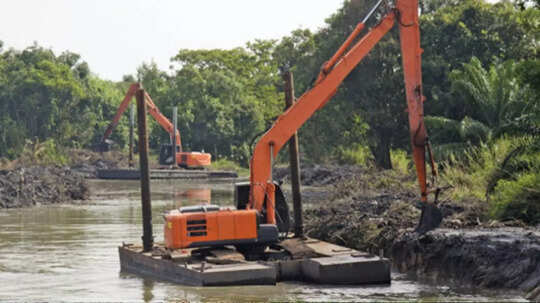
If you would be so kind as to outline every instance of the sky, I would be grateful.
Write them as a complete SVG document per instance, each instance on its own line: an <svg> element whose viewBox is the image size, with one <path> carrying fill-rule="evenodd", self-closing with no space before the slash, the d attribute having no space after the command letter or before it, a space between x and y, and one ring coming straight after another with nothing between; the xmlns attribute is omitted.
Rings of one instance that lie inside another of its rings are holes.
<svg viewBox="0 0 540 303"><path fill-rule="evenodd" d="M24 49L36 42L41 46L51 48L58 54L65 50L77 53L89 64L92 72L105 79L117 81L122 79L123 75L135 73L138 66L145 62L155 61L161 69L168 70L170 59L182 48L196 49L203 48L229 48L244 46L246 42L256 39L278 39L301 27L316 30L324 25L324 20L337 10L342 4L344 0L273 0L269 1L253 0L26 0L8 1L4 0L0 12L0 40L4 42L4 48Z"/></svg>

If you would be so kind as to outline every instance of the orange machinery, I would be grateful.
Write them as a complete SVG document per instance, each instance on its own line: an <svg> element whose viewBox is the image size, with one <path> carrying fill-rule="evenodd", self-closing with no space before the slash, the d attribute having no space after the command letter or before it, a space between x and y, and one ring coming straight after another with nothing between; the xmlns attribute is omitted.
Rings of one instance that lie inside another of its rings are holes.
<svg viewBox="0 0 540 303"><path fill-rule="evenodd" d="M176 163L181 167L191 169L198 169L206 167L211 164L211 154L200 152L183 152L181 142L180 133L177 129L175 134L176 140ZM113 119L106 130L101 140L101 146L105 146L108 138L118 123L122 115L133 98L137 90L141 89L141 85L138 83L132 83L129 88ZM171 136L171 142L174 142L173 138L174 126L159 110L146 91L144 96L148 111L154 118ZM174 160L172 156L172 144L162 144L160 150L159 163L163 165L168 165L173 164Z"/></svg>
<svg viewBox="0 0 540 303"><path fill-rule="evenodd" d="M257 143L250 165L250 183L236 185L237 211L223 211L218 209L200 212L176 212L166 215L165 237L168 247L175 248L209 245L215 242L233 244L245 240L258 241L252 237L264 226L264 238L257 242L262 246L273 241L279 241L278 232L284 230L280 227L287 226L288 218L282 210L285 203L280 189L272 179L272 166L277 153L290 138L316 111L324 106L336 92L341 83L397 21L400 33L402 60L409 120L410 136L420 191L422 214L416 232L423 233L438 227L442 219L442 215L436 204L439 188L429 189L426 180L426 149L429 155L434 185L437 173L431 153L423 117L423 104L425 100L422 91L420 33L419 29L418 0L396 0L393 6L385 6L386 10L380 22L355 42L358 35L364 30L366 20L383 4L380 0L363 21L358 24L352 33L331 59L324 64L312 88L306 92L276 120L274 124ZM205 233L191 233L189 221L204 222ZM259 221L243 225L235 218L247 214L257 217ZM434 201L428 202L429 193L435 194ZM229 231L241 229L243 234L234 234ZM221 216L228 216L227 220L215 220ZM270 227L274 229L273 233L267 232ZM174 222L187 222L188 224L180 224Z"/></svg>

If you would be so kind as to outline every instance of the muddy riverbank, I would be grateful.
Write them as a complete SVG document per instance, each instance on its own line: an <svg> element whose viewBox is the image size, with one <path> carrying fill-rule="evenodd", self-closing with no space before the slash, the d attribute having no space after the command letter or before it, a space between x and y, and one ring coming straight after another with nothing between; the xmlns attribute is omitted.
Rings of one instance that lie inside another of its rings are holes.
<svg viewBox="0 0 540 303"><path fill-rule="evenodd" d="M469 287L479 287L489 289L518 289L531 299L540 300L540 232L538 227L525 226L522 222L495 222L486 217L484 206L472 203L457 203L443 198L440 205L445 217L442 228L420 237L412 232L420 215L420 210L416 207L417 191L414 176L400 174L393 171L372 171L357 167L314 166L302 169L305 231L309 236L330 242L378 254L382 250L385 255L392 258L396 269L407 274L414 274L423 279L430 279L439 283L450 281ZM56 167L27 167L0 172L0 208L10 208L45 204L70 202L87 198L90 193L83 176L73 169ZM288 168L274 170L277 175L287 181ZM290 187L286 182L283 187L290 202Z"/></svg>
<svg viewBox="0 0 540 303"><path fill-rule="evenodd" d="M465 286L501 289L518 289L534 301L540 299L540 229L518 221L502 222L493 221L486 216L486 205L475 203L455 202L443 196L439 204L444 216L442 228L422 236L412 233L420 217L420 211L417 207L417 191L414 176L405 175L392 171L371 171L356 167L320 166L302 168L302 184L307 185L303 191L303 200L306 205L304 217L306 233L312 237L361 250L377 253L383 252L387 257L391 257L397 270L415 274L422 278L434 278L438 281L449 279ZM286 170L276 172L287 182ZM284 184L286 195L290 185Z"/></svg>
<svg viewBox="0 0 540 303"><path fill-rule="evenodd" d="M480 228L476 229L463 229L459 230L439 229L422 236L410 232L402 234L394 240L392 249L390 253L394 264L401 272L414 271L418 276L438 282L451 280L457 283L473 285L478 287L495 288L518 289L527 294L527 298L534 300L540 300L540 231L534 229L514 228Z"/></svg>
<svg viewBox="0 0 540 303"><path fill-rule="evenodd" d="M87 199L89 195L89 189L88 185L82 176L66 167L54 167L33 166L29 167L22 167L10 170L0 170L0 208L14 208L79 201Z"/></svg>

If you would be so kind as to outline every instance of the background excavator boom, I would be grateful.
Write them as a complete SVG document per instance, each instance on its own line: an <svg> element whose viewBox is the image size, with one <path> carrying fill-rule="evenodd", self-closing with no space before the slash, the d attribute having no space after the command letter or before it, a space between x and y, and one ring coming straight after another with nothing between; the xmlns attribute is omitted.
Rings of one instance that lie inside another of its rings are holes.
<svg viewBox="0 0 540 303"><path fill-rule="evenodd" d="M111 122L107 128L101 140L101 143L104 143L106 139L110 136L131 101L135 95L135 92L141 88L141 85L138 83L132 83L127 92L116 113ZM146 91L145 93L145 99L148 111L154 118L165 130L168 133L172 136L173 130L174 128L172 124L159 110L153 101L150 97ZM180 133L177 129L176 134L176 141L180 152L182 151L182 147Z"/></svg>
<svg viewBox="0 0 540 303"><path fill-rule="evenodd" d="M184 152L182 149L182 144L179 130L174 131L174 126L166 116L162 114L147 92L144 90L144 98L146 105L147 111L160 125L169 135L172 143L175 135L176 148L170 144L162 144L160 150L159 159L159 163L163 165L170 165L175 163L181 167L193 169L200 169L210 166L211 162L211 155L203 152ZM107 145L106 140L110 135L118 123L122 115L137 92L142 89L139 83L130 84L130 86L113 119L101 139L100 148L103 152L103 147Z"/></svg>

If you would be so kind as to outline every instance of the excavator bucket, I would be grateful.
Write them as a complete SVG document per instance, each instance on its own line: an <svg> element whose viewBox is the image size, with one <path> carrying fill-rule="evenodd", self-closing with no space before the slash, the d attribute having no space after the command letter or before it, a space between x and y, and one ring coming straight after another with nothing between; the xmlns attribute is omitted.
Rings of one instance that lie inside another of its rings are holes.
<svg viewBox="0 0 540 303"><path fill-rule="evenodd" d="M443 216L441 212L437 206L433 203L421 203L422 205L421 207L422 211L419 223L415 231L419 234L424 234L439 227L442 221Z"/></svg>
<svg viewBox="0 0 540 303"><path fill-rule="evenodd" d="M95 152L106 152L110 151L112 146L115 143L111 140L106 139L105 141L100 141L100 142L95 144L92 146L92 150Z"/></svg>

